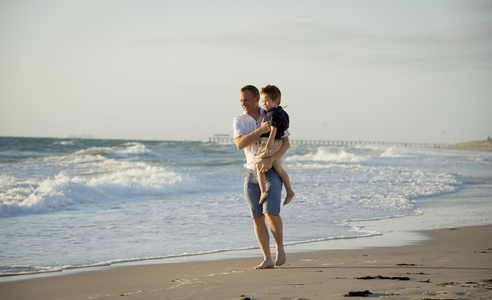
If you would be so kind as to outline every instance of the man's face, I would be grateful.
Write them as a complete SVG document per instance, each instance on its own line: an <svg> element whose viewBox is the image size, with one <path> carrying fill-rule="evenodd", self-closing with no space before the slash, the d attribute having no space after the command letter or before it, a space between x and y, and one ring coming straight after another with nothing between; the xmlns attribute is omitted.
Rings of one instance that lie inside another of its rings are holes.
<svg viewBox="0 0 492 300"><path fill-rule="evenodd" d="M242 107L245 112L249 114L249 113L253 112L259 108L258 104L259 98L259 96L255 97L254 98L250 91L243 91L245 92L240 92L240 102Z"/></svg>

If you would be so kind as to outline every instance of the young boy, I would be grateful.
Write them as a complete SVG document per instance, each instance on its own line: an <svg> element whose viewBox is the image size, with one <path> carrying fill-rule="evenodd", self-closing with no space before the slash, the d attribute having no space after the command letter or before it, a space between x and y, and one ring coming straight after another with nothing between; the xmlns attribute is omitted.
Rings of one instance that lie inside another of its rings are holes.
<svg viewBox="0 0 492 300"><path fill-rule="evenodd" d="M267 158L271 156L280 149L282 142L281 138L289 126L289 116L279 105L281 101L281 94L279 89L276 86L268 85L262 88L260 94L263 105L266 110L263 122L268 122L271 127L271 131L261 136L261 138L258 144L258 149L256 154L257 162L264 158ZM281 178L286 188L287 194L284 203L284 205L288 204L295 195L294 191L292 189L289 177L287 173L283 168L281 164L281 159L277 159L272 164L275 170ZM264 173L258 171L258 180L261 191L260 203L261 205L268 196L268 193L266 187L266 178Z"/></svg>

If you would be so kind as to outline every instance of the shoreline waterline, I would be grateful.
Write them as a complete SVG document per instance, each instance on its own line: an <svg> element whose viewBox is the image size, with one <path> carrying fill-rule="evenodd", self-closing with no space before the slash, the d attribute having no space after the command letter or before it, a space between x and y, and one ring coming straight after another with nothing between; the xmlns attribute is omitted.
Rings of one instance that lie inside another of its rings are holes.
<svg viewBox="0 0 492 300"><path fill-rule="evenodd" d="M199 261L186 263L121 266L62 276L0 283L0 298L16 300L86 299L128 297L135 299L199 299L203 300L224 299L344 299L349 292L367 291L375 298L420 299L426 295L449 299L489 299L492 283L489 279L492 273L490 244L492 225L423 231L428 241L402 247L378 247L356 250L335 250L292 253L285 265L268 270L253 270L258 258L248 258L214 261Z"/></svg>
<svg viewBox="0 0 492 300"><path fill-rule="evenodd" d="M437 196L429 198L422 214L412 216L364 221L355 221L349 222L354 228L375 233L367 236L331 238L320 241L301 242L285 245L287 254L295 254L322 251L368 249L375 248L400 247L421 244L430 239L426 232L435 230L465 227L486 226L492 225L492 219L485 217L480 219L480 216L463 215L461 209L452 206L446 207L435 207L441 202L455 201L475 205L472 201L478 188L482 197L492 197L492 184L484 184L475 188L471 187L463 188L456 192ZM0 283L5 282L68 275L77 273L131 266L138 266L158 264L173 264L255 258L261 259L261 252L259 247L251 247L247 249L227 249L211 251L204 253L191 253L158 258L129 259L121 262L105 262L88 266L71 266L58 270L42 272L36 272L25 274L9 274L0 276ZM466 216L467 219L457 221L455 225L444 222L443 215L448 219L454 219ZM484 207L480 214L487 216L492 216L492 207ZM422 224L416 228L415 224Z"/></svg>
<svg viewBox="0 0 492 300"><path fill-rule="evenodd" d="M75 266L64 269L49 271L24 274L11 274L0 276L0 283L21 280L26 280L56 276L64 276L83 272L87 272L99 270L107 270L115 268L131 266L139 266L159 264L175 264L199 262L232 260L236 259L261 258L261 252L259 247L252 249L220 250L210 253L204 253L177 255L171 257L161 258L136 259L132 261L117 262L111 263L103 263L91 266ZM365 237L344 238L334 239L326 241L309 242L285 246L287 254L293 254L322 251L339 250L348 250L387 247L402 247L417 244L429 239L423 232L395 232L390 233Z"/></svg>

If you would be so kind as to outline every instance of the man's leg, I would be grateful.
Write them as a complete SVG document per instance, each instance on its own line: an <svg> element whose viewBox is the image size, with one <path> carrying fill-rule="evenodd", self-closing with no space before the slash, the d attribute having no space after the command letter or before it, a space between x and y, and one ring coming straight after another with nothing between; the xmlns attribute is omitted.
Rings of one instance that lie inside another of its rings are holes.
<svg viewBox="0 0 492 300"><path fill-rule="evenodd" d="M245 180L244 190L247 202L251 210L252 217L254 224L254 229L256 237L264 257L264 261L254 268L256 269L273 268L274 264L271 257L269 232L265 220L265 216L263 213L263 205L259 205L259 201L261 193L258 182L257 172L252 170L247 170L244 176Z"/></svg>
<svg viewBox="0 0 492 300"><path fill-rule="evenodd" d="M267 206L264 212L267 220L269 224L270 229L275 239L277 252L275 253L277 254L275 264L279 266L284 264L286 261L286 257L284 249L283 240L283 224L280 215L282 181L280 177L277 172L273 169L272 169L266 173L268 190L269 196L266 201Z"/></svg>
<svg viewBox="0 0 492 300"><path fill-rule="evenodd" d="M286 255L284 250L283 239L283 225L281 217L278 215L267 214L266 216L269 224L270 229L274 237L276 244L276 258L275 265L280 266L286 263Z"/></svg>
<svg viewBox="0 0 492 300"><path fill-rule="evenodd" d="M274 264L271 257L270 244L268 229L265 222L265 216L261 216L253 219L255 233L262 252L264 256L264 261L259 265L254 268L259 269L274 268Z"/></svg>

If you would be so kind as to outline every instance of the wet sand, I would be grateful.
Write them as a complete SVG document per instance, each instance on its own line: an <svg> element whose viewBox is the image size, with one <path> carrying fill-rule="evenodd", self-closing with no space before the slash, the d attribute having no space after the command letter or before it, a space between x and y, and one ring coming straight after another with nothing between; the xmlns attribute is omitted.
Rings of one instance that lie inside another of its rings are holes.
<svg viewBox="0 0 492 300"><path fill-rule="evenodd" d="M422 232L432 238L417 245L348 250L333 250L288 254L288 261L284 266L268 270L253 270L260 258L252 258L182 263L152 264L129 266L113 266L101 269L47 277L31 277L26 280L17 280L0 283L0 299L249 299L350 299L344 296L351 292L370 292L367 298L410 299L492 299L492 226L477 226L427 231Z"/></svg>

